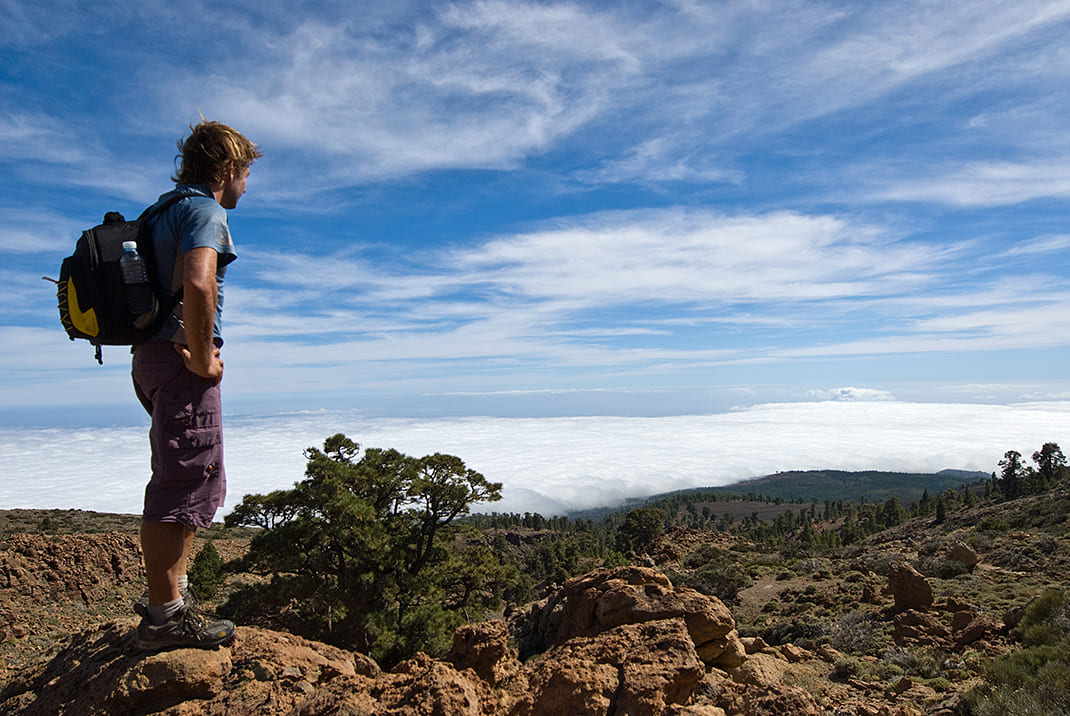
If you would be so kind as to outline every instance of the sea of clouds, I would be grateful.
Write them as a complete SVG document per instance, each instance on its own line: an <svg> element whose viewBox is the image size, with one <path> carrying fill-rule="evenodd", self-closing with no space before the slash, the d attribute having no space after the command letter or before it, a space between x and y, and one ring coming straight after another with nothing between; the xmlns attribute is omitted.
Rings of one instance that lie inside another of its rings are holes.
<svg viewBox="0 0 1070 716"><path fill-rule="evenodd" d="M326 437L341 432L366 447L395 448L414 457L439 452L456 455L491 481L503 483L502 501L478 507L478 511L564 513L570 510L618 504L624 499L697 486L718 486L779 471L817 469L912 471L937 471L949 468L994 472L1006 450L1018 450L1027 458L1045 442L1056 442L1070 449L1070 401L1001 405L833 401L760 405L717 414L664 417L456 418L415 419L363 417L347 412L318 412L255 417L229 416L225 427L228 498L219 518L248 494L290 487L304 475L304 448L321 445ZM70 508L138 514L149 469L147 427L52 429L0 427L0 508Z"/></svg>

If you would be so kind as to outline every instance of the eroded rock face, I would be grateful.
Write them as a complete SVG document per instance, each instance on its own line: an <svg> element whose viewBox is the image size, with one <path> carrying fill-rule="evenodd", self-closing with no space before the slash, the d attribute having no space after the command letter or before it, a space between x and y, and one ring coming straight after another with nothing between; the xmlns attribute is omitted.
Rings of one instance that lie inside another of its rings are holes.
<svg viewBox="0 0 1070 716"><path fill-rule="evenodd" d="M89 605L105 599L110 588L117 584L143 581L139 540L132 535L114 533L99 535L72 535L52 536L17 534L10 537L5 551L0 553L0 597L9 589L12 595L33 597L41 601L77 601Z"/></svg>
<svg viewBox="0 0 1070 716"><path fill-rule="evenodd" d="M705 671L681 619L671 619L619 626L593 637L578 637L522 667L494 636L501 633L500 622L476 627L459 635L458 642L467 645L450 653L461 663L473 656L463 668L419 654L384 673L369 659L327 645L268 630L239 626L234 646L212 650L180 649L153 654L138 653L131 636L132 624L116 622L79 634L55 660L11 682L0 695L0 712L30 716L61 713L140 713L253 715L298 714L309 716L388 713L403 716L535 716L543 714L663 713L667 705L686 703ZM512 674L498 687L480 676L480 671L493 679Z"/></svg>
<svg viewBox="0 0 1070 716"><path fill-rule="evenodd" d="M510 648L508 644L509 635L507 625L501 619L477 624L463 625L456 630L452 647L445 658L459 670L471 669L483 680L493 685L498 685L521 669L516 650Z"/></svg>
<svg viewBox="0 0 1070 716"><path fill-rule="evenodd" d="M669 704L682 704L688 700L705 671L683 622L678 618L616 626L593 637L576 637L535 659L510 688L516 701L508 713L512 716L538 716L544 714L597 714L604 713L659 714Z"/></svg>

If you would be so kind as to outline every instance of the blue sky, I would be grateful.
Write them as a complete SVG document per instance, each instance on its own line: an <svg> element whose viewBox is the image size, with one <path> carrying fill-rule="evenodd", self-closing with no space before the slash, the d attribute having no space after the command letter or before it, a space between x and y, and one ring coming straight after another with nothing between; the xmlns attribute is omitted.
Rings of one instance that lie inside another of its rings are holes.
<svg viewBox="0 0 1070 716"><path fill-rule="evenodd" d="M72 2L0 0L0 335L5 351L0 403L7 424L120 420L121 410L135 412L126 351L109 349L100 368L87 345L68 342L59 325L50 283L79 233L114 208L132 216L170 186L176 142L201 115L231 124L262 146L244 200L229 216L239 255L227 276L224 324L227 408L242 413L351 408L375 415L648 416L711 413L742 405L851 399L1000 404L1070 399L1066 356L1070 335L1070 3L629 2L285 3Z"/></svg>

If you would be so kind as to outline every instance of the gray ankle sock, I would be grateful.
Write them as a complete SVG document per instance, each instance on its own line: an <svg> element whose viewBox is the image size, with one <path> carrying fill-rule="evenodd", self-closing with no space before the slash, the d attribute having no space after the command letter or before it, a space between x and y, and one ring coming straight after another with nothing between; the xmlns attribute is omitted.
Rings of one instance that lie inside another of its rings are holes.
<svg viewBox="0 0 1070 716"><path fill-rule="evenodd" d="M180 596L179 598L161 605L149 605L148 610L149 623L155 626L161 625L167 622L179 612L185 604Z"/></svg>

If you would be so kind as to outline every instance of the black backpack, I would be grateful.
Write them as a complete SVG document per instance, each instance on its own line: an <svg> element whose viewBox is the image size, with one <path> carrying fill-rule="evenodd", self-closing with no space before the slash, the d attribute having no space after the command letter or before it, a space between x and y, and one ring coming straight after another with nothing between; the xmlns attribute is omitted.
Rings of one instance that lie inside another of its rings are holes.
<svg viewBox="0 0 1070 716"><path fill-rule="evenodd" d="M96 360L102 364L102 345L135 345L148 339L156 333L181 300L181 291L169 299L162 298L151 229L153 220L177 201L190 194L178 193L146 209L136 220L126 221L119 212L107 212L102 224L84 231L76 243L74 253L63 260L59 279L56 283L60 320L70 339L85 339L95 346ZM123 242L136 241L138 253L144 261L153 295L150 312L144 314L132 312L120 265L123 250Z"/></svg>

